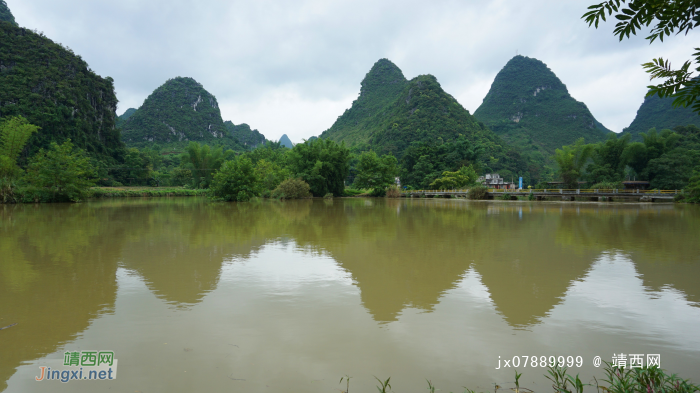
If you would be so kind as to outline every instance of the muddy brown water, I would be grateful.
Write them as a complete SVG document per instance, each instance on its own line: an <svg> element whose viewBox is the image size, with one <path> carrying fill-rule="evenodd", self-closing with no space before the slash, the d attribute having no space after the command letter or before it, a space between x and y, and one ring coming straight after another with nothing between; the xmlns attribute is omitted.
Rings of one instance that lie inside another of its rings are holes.
<svg viewBox="0 0 700 393"><path fill-rule="evenodd" d="M700 206L664 204L522 202L473 202L462 200L419 200L347 199L249 203L213 203L201 198L110 199L74 205L0 205L0 327L17 324L0 331L0 391L13 392L221 392L337 392L345 387L339 378L351 375L350 391L375 391L376 377L390 378L394 392L424 391L427 378L443 392L482 391L513 387L515 355L520 357L521 386L544 392L552 392L539 361L542 356L580 356L582 366L569 369L586 383L603 374L593 363L595 355L609 362L614 354L660 354L661 367L700 383ZM110 381L35 381L42 365L62 360L66 351L113 350L118 361L118 377ZM539 357L535 368L531 356Z"/></svg>

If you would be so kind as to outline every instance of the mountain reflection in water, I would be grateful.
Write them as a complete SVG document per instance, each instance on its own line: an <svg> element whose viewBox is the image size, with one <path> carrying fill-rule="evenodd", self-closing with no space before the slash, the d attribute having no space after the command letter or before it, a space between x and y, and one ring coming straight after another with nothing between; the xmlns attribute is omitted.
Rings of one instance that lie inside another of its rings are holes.
<svg viewBox="0 0 700 393"><path fill-rule="evenodd" d="M230 261L250 261L271 245L288 245L294 254L330 257L358 290L360 303L379 328L408 317L407 310L432 313L449 291L468 285L487 298L497 316L513 331L528 331L543 323L571 291L583 291L590 297L591 274L601 282L614 275L638 277L647 293L677 293L680 300L697 309L700 301L698 238L700 231L700 210L697 206L634 204L594 204L469 202L461 200L421 200L347 199L249 203L213 203L197 198L114 200L72 205L0 205L0 327L17 322L16 326L0 332L0 392L21 365L60 350L63 345L78 339L99 317L116 314L117 273L120 268L143 281L150 292L178 312L188 313L223 285L221 275ZM607 269L601 260L619 260L618 268L599 278L598 273ZM303 286L305 274L298 273L296 285ZM275 271L265 271L271 278Z"/></svg>

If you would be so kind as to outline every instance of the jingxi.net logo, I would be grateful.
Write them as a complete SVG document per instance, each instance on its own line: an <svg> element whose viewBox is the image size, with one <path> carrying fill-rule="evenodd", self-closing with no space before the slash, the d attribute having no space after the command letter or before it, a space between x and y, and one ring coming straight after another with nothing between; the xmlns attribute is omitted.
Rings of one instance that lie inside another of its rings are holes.
<svg viewBox="0 0 700 393"><path fill-rule="evenodd" d="M117 361L113 351L97 351L87 350L78 352L65 352L63 361L59 360L48 361L50 365L40 367L39 375L35 377L35 381L59 381L65 383L75 380L111 380L116 379L117 373Z"/></svg>

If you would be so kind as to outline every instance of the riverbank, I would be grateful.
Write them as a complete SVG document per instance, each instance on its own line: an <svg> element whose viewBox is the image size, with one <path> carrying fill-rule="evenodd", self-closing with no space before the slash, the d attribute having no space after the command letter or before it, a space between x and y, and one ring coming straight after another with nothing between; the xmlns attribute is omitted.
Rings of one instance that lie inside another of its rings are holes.
<svg viewBox="0 0 700 393"><path fill-rule="evenodd" d="M208 189L188 189L177 187L94 187L90 189L89 198L93 199L108 198L135 197L169 197L192 196L208 196Z"/></svg>

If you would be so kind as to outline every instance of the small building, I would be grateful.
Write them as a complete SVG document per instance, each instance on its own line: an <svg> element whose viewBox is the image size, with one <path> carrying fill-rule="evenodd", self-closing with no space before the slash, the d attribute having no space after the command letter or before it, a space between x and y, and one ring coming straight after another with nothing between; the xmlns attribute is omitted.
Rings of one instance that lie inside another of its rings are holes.
<svg viewBox="0 0 700 393"><path fill-rule="evenodd" d="M476 181L486 187L493 189L513 189L517 186L513 183L507 182L497 174L485 174L484 176L480 176Z"/></svg>

